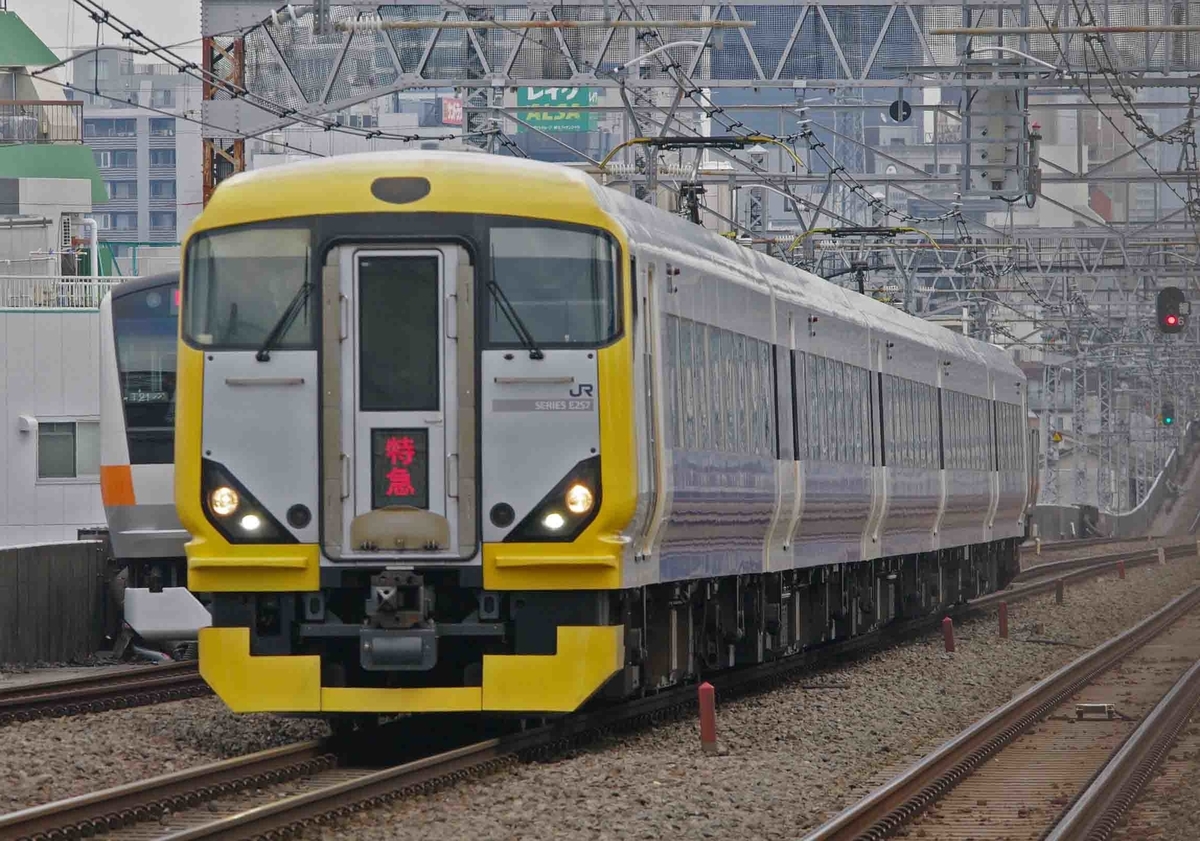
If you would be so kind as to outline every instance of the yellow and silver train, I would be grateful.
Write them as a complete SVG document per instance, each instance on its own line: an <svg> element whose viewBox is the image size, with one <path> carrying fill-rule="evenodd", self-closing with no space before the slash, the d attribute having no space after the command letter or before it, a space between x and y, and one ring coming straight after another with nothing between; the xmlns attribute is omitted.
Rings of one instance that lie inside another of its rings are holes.
<svg viewBox="0 0 1200 841"><path fill-rule="evenodd" d="M187 237L183 268L176 425L176 505L186 530L189 587L212 596L212 626L200 631L200 668L232 710L362 714L455 711L541 714L574 710L595 697L621 697L865 632L1004 586L1014 573L1029 493L1025 379L1006 353L852 293L619 193L570 168L483 155L415 152L347 156L239 175L222 184Z"/></svg>

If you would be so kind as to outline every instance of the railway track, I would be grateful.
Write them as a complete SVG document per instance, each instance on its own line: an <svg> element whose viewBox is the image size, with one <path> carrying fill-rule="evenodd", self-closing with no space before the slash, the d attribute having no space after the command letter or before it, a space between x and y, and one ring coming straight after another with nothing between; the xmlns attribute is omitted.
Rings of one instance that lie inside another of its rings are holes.
<svg viewBox="0 0 1200 841"><path fill-rule="evenodd" d="M1190 539L1176 542L1161 543L1149 549L1120 552L1104 555L1048 561L1023 568L1014 579L1014 583L1020 584L1045 579L1054 579L1079 570L1086 575L1096 575L1115 568L1122 562L1128 568L1155 563L1159 560L1158 548L1163 550L1163 560L1177 559L1192 554L1199 554L1200 544Z"/></svg>
<svg viewBox="0 0 1200 841"><path fill-rule="evenodd" d="M130 668L125 670L5 688L0 688L0 724L154 704L211 694L193 662Z"/></svg>
<svg viewBox="0 0 1200 841"><path fill-rule="evenodd" d="M1134 627L1085 654L1011 700L807 836L804 841L914 837L933 839L1052 839L1056 841L1103 841L1134 798L1200 698L1200 661L1194 660L1200 641L1200 585L1182 595Z"/></svg>
<svg viewBox="0 0 1200 841"><path fill-rule="evenodd" d="M685 686L618 705L588 710L530 730L501 733L492 737L430 750L407 761L384 767L363 760L341 742L312 742L269 751L0 816L0 841L47 841L108 830L111 841L165 839L175 840L276 838L285 831L331 820L415 793L423 793L532 758L551 755L615 731L633 729L688 713L695 707L695 686ZM712 678L721 701L779 684L802 670L827 665L876 650L879 646L926 634L940 623L942 614L893 625L885 636L866 636ZM957 618L988 612L1000 601L1014 602L1053 589L1055 580L1030 583L973 601L950 612ZM1072 581L1105 573L1115 561L1070 573ZM404 745L413 735L407 732L395 742Z"/></svg>

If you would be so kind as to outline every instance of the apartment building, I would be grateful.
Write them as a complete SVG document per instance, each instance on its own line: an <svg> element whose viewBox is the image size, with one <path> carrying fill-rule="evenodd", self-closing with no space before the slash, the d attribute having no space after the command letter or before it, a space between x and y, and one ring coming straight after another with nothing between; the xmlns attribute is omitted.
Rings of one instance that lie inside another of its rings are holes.
<svg viewBox="0 0 1200 841"><path fill-rule="evenodd" d="M201 91L198 81L167 64L137 64L128 53L116 50L105 50L80 58L75 64L75 87L98 92L76 95L84 101L84 138L92 150L109 199L98 218L102 241L108 243L122 271L131 272L136 246L170 246L178 243L202 207L202 183L200 126L188 120L199 118Z"/></svg>

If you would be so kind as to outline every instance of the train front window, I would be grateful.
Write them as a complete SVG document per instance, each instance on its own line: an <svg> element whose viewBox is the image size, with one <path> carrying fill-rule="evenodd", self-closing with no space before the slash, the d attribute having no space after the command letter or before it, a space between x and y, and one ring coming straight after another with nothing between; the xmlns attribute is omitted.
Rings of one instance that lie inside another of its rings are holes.
<svg viewBox="0 0 1200 841"><path fill-rule="evenodd" d="M179 288L177 283L112 297L112 310L119 381L123 404L131 464L169 464L173 462L173 432L175 408L177 323L179 307Z"/></svg>
<svg viewBox="0 0 1200 841"><path fill-rule="evenodd" d="M617 249L612 239L602 233L547 226L495 227L490 231L492 279L512 306L521 323L538 345L559 346L594 346L604 344L616 336L619 330L617 283ZM493 345L520 345L521 341L510 318L505 315L497 296L489 296L488 301L488 337Z"/></svg>
<svg viewBox="0 0 1200 841"><path fill-rule="evenodd" d="M286 330L271 343L274 349L312 348L320 295L303 295L308 285L311 254L310 235L308 229L255 227L201 234L188 249L184 337L204 349L259 349L294 301L300 305Z"/></svg>

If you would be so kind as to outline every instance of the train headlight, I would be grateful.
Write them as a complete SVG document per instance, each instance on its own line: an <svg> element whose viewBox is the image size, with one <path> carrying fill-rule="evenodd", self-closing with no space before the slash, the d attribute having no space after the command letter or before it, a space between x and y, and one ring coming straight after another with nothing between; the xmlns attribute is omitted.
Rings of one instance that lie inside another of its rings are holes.
<svg viewBox="0 0 1200 841"><path fill-rule="evenodd" d="M502 538L506 542L569 542L575 540L599 514L603 501L600 465L600 457L595 455L578 463L550 489L542 499Z"/></svg>
<svg viewBox="0 0 1200 841"><path fill-rule="evenodd" d="M571 486L566 495L566 505L569 511L574 514L584 514L591 510L594 504L594 496L590 488L582 484L576 484Z"/></svg>
<svg viewBox="0 0 1200 841"><path fill-rule="evenodd" d="M222 465L202 458L200 500L206 519L228 542L235 544L293 544L298 542L296 537L255 497L254 493Z"/></svg>
<svg viewBox="0 0 1200 841"><path fill-rule="evenodd" d="M209 497L209 502L212 512L221 517L228 517L236 511L240 503L239 494L233 489L226 486L221 486L212 491Z"/></svg>

